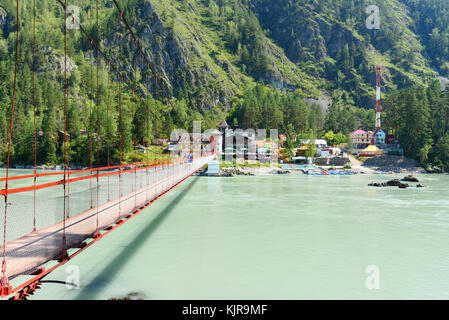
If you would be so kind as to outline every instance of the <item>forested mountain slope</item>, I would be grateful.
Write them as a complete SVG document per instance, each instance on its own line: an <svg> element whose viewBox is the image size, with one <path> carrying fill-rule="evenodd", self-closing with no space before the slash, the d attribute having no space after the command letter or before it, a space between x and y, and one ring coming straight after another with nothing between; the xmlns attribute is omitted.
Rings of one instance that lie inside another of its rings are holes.
<svg viewBox="0 0 449 320"><path fill-rule="evenodd" d="M116 75L101 61L99 73L103 135L115 137L120 127L125 131L125 149L131 150L134 137L142 143L146 137L167 136L174 127L189 127L192 120L202 119L205 127L214 127L224 117L242 126L274 127L297 134L311 132L318 136L326 129L347 132L359 126L372 130L375 92L375 64L383 64L383 92L388 93L418 85L425 85L439 76L449 77L449 0L145 0L117 0L160 79L157 85L142 58L135 54L132 40L118 23L119 18L112 0L99 0L99 21L97 30L94 0L70 0L67 4L79 6L81 23L92 37L101 39L101 46L125 76L126 81L134 82L140 95L151 102L151 116L141 107L135 109L136 100L128 89L124 87L122 120L118 119L118 84ZM64 13L58 0L38 0L37 4L36 27L37 126L45 133L40 143L45 147L39 157L40 162L56 162L60 153L56 132L63 127L62 100L64 29ZM73 147L73 157L81 161L86 148L79 134L80 128L91 132L97 107L95 76L96 56L89 41L77 30L70 30L68 35L69 87L69 121ZM30 141L33 133L32 110L32 29L33 13L31 1L20 1L21 20L16 125L20 134L13 137L15 161L30 162L29 144L20 142ZM11 98L16 27L15 0L1 0L0 12L0 152L3 158ZM380 9L380 29L366 28L367 5L377 5ZM321 101L326 108L320 110L303 102ZM150 118L151 126L148 132L141 129L145 116ZM247 108L256 116L250 118ZM166 102L170 96L172 104Z"/></svg>

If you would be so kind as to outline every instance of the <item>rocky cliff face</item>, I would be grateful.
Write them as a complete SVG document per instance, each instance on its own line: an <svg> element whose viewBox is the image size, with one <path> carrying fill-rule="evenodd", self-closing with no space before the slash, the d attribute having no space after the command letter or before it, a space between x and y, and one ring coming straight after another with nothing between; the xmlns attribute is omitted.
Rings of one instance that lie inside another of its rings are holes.
<svg viewBox="0 0 449 320"><path fill-rule="evenodd" d="M256 74L245 71L245 67L238 63L239 55L229 50L225 33L205 23L207 19L207 8L202 1L193 1L186 7L182 7L182 1L176 1L170 6L164 2L144 0L136 0L134 6L137 18L131 22L141 43L159 78L157 85L152 76L145 78L152 91L160 94L164 92L168 95L187 95L192 102L199 110L220 107L231 108L232 98L239 93L245 83L259 81L282 89L293 90L299 87L307 81L311 81L309 76L303 72L284 54L284 50L276 45L262 33L264 45L261 49L268 60L268 66L263 72ZM133 62L133 44L129 41L125 47L126 70L131 74L135 63L143 73L147 68L141 58ZM116 28L114 34L105 41L104 45L117 54L116 48L120 43L120 30ZM306 94L310 94L310 98L319 98L320 94L318 88L311 85L312 89L308 88Z"/></svg>
<svg viewBox="0 0 449 320"><path fill-rule="evenodd" d="M67 70L67 76L70 77L72 73L77 67L74 61L68 56L66 60L63 55L55 53L54 49L50 47L44 47L40 49L44 52L43 60L37 60L36 63L37 66L36 73L38 77L41 75L45 74L49 75L52 80L56 80L58 76L63 75ZM67 69L64 66L65 61L67 65Z"/></svg>
<svg viewBox="0 0 449 320"><path fill-rule="evenodd" d="M199 44L203 41L202 37L191 29L188 22L179 17L175 17L175 21L169 21L163 10L156 8L151 1L140 1L141 3L137 11L138 19L131 24L137 31L137 35L158 78L156 81L151 73L145 79L153 92L157 95L177 96L185 91L190 91L190 97L196 101L199 109L208 109L224 105L229 105L229 100L235 93L235 89L232 85L233 75L237 72L229 62L219 57L211 58ZM139 59L135 61L130 61L127 68L131 70L134 63L142 70L149 70L143 60ZM121 38L117 35L105 43L113 48L119 44ZM175 24L179 24L188 31L188 36L176 33ZM223 81L229 85L214 85L223 76L219 72L229 74ZM213 62L217 70L212 70L207 63L202 61ZM128 52L129 56L133 56L133 52Z"/></svg>
<svg viewBox="0 0 449 320"><path fill-rule="evenodd" d="M10 18L7 13L6 10L1 7L0 8L0 29L4 32L5 32L9 29L10 19Z"/></svg>
<svg viewBox="0 0 449 320"><path fill-rule="evenodd" d="M322 92L329 92L338 88L349 92L356 106L367 108L375 108L375 64L384 64L383 92L422 83L438 75L431 68L432 62L427 59L418 38L414 33L413 22L409 16L409 8L396 0L383 0L379 2L385 21L382 31L367 31L365 24L366 15L364 3L355 3L352 7L344 2L330 0L295 2L284 0L228 0L224 1L202 0L189 1L187 6L184 1L173 1L170 6L160 1L146 0L136 0L139 20L134 24L168 92L175 95L187 90L200 109L231 105L231 99L247 81L263 82L281 89L293 90L299 87L309 99L323 99ZM248 62L242 63L242 53L249 44L241 42L238 50L231 50L228 44L235 36L229 37L229 30L236 29L236 22L246 26L252 15L256 16L261 32L255 34L264 42L257 49L265 59L266 67L260 72L254 72Z"/></svg>
<svg viewBox="0 0 449 320"><path fill-rule="evenodd" d="M241 93L245 84L260 82L285 90L300 90L307 101L325 101L330 92L337 89L346 90L356 106L373 109L375 102L375 79L374 64L384 64L383 81L383 92L422 83L438 74L432 70L432 62L426 54L410 15L412 9L398 0L378 0L385 22L380 31L367 31L365 25L365 2L334 0L307 0L301 1L277 0L174 0L170 2L157 0L130 0L123 4L123 8L159 78L157 84L141 57L135 61L133 44L129 37L125 38L123 52L119 48L122 31L117 25L114 5L109 0L101 13L105 18L101 23L107 38L102 44L115 59L120 59L122 67L129 78L133 77L134 66L138 66L143 87L148 86L155 96L181 96L189 100L190 104L199 111L216 108L229 109L235 96ZM9 32L14 22L13 14L0 7L0 29ZM55 53L50 54L43 64L44 71L54 64L53 73L57 74L62 67L55 47ZM78 0L84 14L92 16L92 8L88 0ZM92 30L94 21L85 19L84 23L88 30ZM89 45L82 49L89 56ZM75 64L70 60L70 71Z"/></svg>
<svg viewBox="0 0 449 320"><path fill-rule="evenodd" d="M384 64L383 81L384 91L411 86L436 76L431 67L432 62L426 59L423 48L413 30L413 21L408 17L409 9L395 0L378 2L381 8L383 22L381 30L368 30L365 25L366 7L362 2L347 4L348 8L340 1L316 1L292 2L285 0L251 0L251 7L257 16L263 28L270 30L272 39L284 49L288 58L300 66L306 67L309 74L329 80L333 83L333 88L342 88L350 92L358 107L372 108L376 105L374 91L375 79L374 65ZM399 33L403 38L398 38Z"/></svg>
<svg viewBox="0 0 449 320"><path fill-rule="evenodd" d="M292 14L288 13L288 7L281 1L256 1L253 1L253 9L257 15L263 27L269 29L272 33L272 37L284 48L288 58L294 62L319 62L329 57L336 58L338 52L347 44L355 43L356 45L360 45L360 39L355 36L352 31L338 21L328 21L322 16L306 7L296 11Z"/></svg>

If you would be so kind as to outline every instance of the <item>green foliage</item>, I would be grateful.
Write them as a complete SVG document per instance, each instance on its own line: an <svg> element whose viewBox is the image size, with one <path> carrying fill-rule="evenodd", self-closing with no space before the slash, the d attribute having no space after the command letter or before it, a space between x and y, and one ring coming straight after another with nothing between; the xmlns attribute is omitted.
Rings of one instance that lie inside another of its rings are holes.
<svg viewBox="0 0 449 320"><path fill-rule="evenodd" d="M353 141L351 137L349 136L351 135L347 135L346 137L346 141L344 142L346 142L345 151L351 155L354 150Z"/></svg>
<svg viewBox="0 0 449 320"><path fill-rule="evenodd" d="M373 2L340 0L306 0L302 1L280 0L252 0L252 7L258 17L263 29L267 29L270 35L285 51L288 58L299 65L307 73L328 80L327 85L330 90L345 90L357 106L366 108L374 106L374 65L381 63L385 66L385 87L388 91L423 83L436 75L431 67L436 66L443 75L448 75L449 45L449 3L445 0L378 0ZM367 17L366 10L368 5L376 5L380 8L381 26L379 30L369 30L364 23Z"/></svg>
<svg viewBox="0 0 449 320"><path fill-rule="evenodd" d="M33 64L32 7L20 1L21 22L29 27L21 28L19 36L19 59L11 151L11 163L34 165L34 121L36 121L37 164L54 164L64 162L64 127L69 135L68 151L71 164L90 165L92 154L92 163L104 165L109 161L116 164L120 159L120 145L123 149L124 157L128 159L135 144L149 145L155 138L167 138L175 127L189 128L193 120L204 120L210 127L223 118L223 113L218 110L199 112L191 105L194 101L183 97L173 102L173 109L166 99L155 99L150 91L149 76L132 62L135 55L131 51L132 45L123 39L123 52L119 51L118 30L114 29L118 20L116 10L100 2L98 31L101 37L114 34L112 45L105 45L103 49L107 55L119 60L112 63L121 64L125 82L119 84L116 73L107 66L100 58L98 71L96 63L96 53L81 32L70 29L67 35L67 61L75 67L67 71L68 95L66 109L64 95L64 47L63 10L58 1L37 1L36 36L36 56ZM0 6L5 9L11 22L11 28L0 31L0 161L3 165L6 161L11 111L15 49L15 1L8 0ZM80 0L75 4L85 9L82 13L82 24L91 36L97 40L97 27L91 1ZM146 2L142 0L137 0L130 3L120 2L128 20L134 24L138 18L132 4ZM132 92L134 79L137 93L147 99L143 101ZM35 98L33 104L33 68L34 64ZM97 159L97 135L99 139L99 159Z"/></svg>
<svg viewBox="0 0 449 320"><path fill-rule="evenodd" d="M332 131L328 131L323 137L323 139L327 141L328 145L329 145L333 146L342 144L346 142L347 142L348 139L346 135L341 132L336 133L336 134Z"/></svg>
<svg viewBox="0 0 449 320"><path fill-rule="evenodd" d="M405 154L419 161L424 165L431 163L448 170L449 166L447 154L447 138L449 127L449 90L441 91L439 82L435 81L426 87L420 86L405 89L388 96L384 103L384 107L386 111L386 119L385 124L387 130L396 136L404 149Z"/></svg>
<svg viewBox="0 0 449 320"><path fill-rule="evenodd" d="M93 160L96 164L96 134L100 135L100 164L107 162L107 145L110 149L111 161L118 162L122 144L126 160L132 160L133 145L151 143L154 138L167 137L176 126L190 130L194 120L203 120L203 129L214 127L226 116L229 123L246 128L278 129L289 137L287 145L298 135L321 137L326 132L337 132L328 140L330 144L346 143L349 132L361 127L373 131L375 122L374 103L374 64L381 62L384 66L384 89L393 93L384 102L386 111L382 120L388 131L396 135L408 155L424 163L429 162L449 170L448 92L440 92L438 82L425 86L426 81L435 75L429 66L434 66L444 75L449 74L449 8L446 0L380 0L376 2L385 16L380 30L368 30L364 25L367 1L325 0L292 1L288 0L186 0L163 1L141 0L119 1L129 22L154 62L167 96L155 85L151 75L134 57L134 44L125 37L119 48L122 31L117 25L118 16L115 9L100 1L99 26L95 26L95 11L90 0L77 0L76 4L82 9L82 24L93 39L104 38L103 49L120 67L125 80L134 86L144 100L136 98L130 86L118 83L116 74L100 60L98 85L96 79L95 53L89 41L78 30L68 32L67 52L70 62L77 66L68 75L67 121L64 125L63 62L64 45L62 8L57 1L37 0L38 12L36 24L36 128L43 133L37 137L38 163L62 163L64 147L60 133L66 127L70 137L70 159L72 163L88 165L93 142ZM21 2L21 22L18 77L11 149L13 163L33 164L34 160L34 141L32 31L32 11L28 2ZM10 26L0 31L0 162L5 163L11 108L15 47L15 0L4 0L1 5L9 15ZM333 102L325 113L319 105L305 103L303 98L318 98L321 91L331 92ZM148 30L159 30L150 35Z"/></svg>
<svg viewBox="0 0 449 320"><path fill-rule="evenodd" d="M322 130L324 121L320 106L314 105L311 106L303 101L303 97L297 92L292 93L286 92L281 92L274 88L268 87L261 84L256 84L258 85L246 88L242 97L235 104L231 110L228 117L229 123L236 123L242 128L265 129L278 129L280 133L285 132L291 138L301 133L307 133L311 131L319 134Z"/></svg>

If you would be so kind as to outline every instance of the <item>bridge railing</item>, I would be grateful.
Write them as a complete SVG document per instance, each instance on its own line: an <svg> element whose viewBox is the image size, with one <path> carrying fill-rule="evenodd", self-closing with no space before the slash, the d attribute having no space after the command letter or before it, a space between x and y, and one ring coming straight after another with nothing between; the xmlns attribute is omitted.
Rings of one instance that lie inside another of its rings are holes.
<svg viewBox="0 0 449 320"><path fill-rule="evenodd" d="M214 155L207 155L194 159L178 159L165 161L161 163L147 163L116 167L76 171L65 174L65 181L63 172L48 172L35 175L23 175L12 177L8 191L8 203L6 254L1 256L5 264L5 275L10 280L20 275L35 273L44 263L63 257L65 252L71 248L78 248L87 238L94 238L109 227L120 223L136 211L166 192L197 171L212 159ZM4 215L4 208L0 207L0 216ZM4 220L0 224L3 231Z"/></svg>

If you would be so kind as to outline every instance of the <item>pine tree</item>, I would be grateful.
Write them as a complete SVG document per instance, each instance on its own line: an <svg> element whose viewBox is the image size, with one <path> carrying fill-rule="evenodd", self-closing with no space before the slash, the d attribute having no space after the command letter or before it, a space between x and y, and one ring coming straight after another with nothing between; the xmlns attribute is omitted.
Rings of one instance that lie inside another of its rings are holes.
<svg viewBox="0 0 449 320"><path fill-rule="evenodd" d="M52 164L56 163L57 158L56 157L57 133L55 127L56 120L55 115L53 108L48 108L44 114L42 125L43 137L43 141L42 145L39 149L39 158L43 163Z"/></svg>

